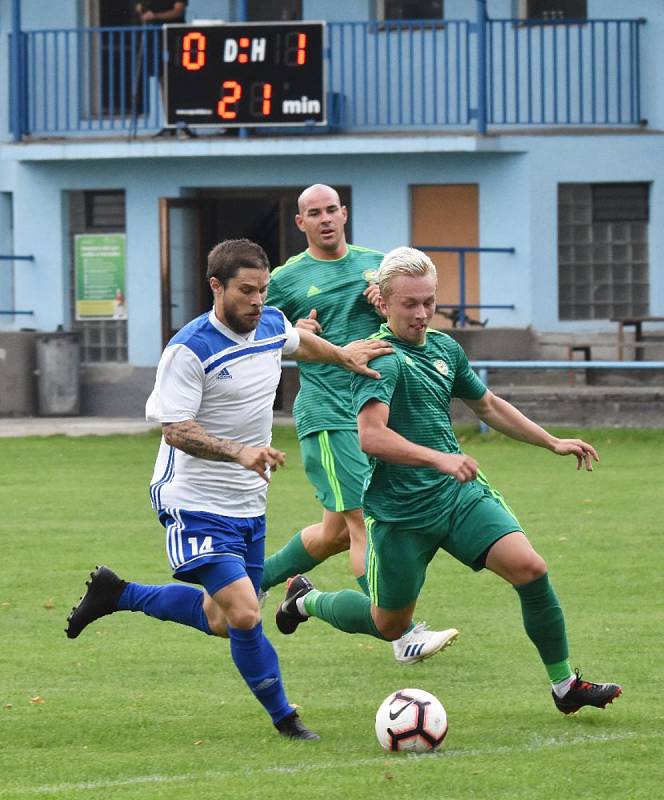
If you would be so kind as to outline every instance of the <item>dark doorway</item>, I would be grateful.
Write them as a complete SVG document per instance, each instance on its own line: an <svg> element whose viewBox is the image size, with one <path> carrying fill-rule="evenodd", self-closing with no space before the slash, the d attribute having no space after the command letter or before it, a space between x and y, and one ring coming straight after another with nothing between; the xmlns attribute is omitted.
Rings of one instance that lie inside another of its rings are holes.
<svg viewBox="0 0 664 800"><path fill-rule="evenodd" d="M158 42L157 31L139 32L103 30L109 28L125 28L138 25L135 0L97 0L97 8L92 3L91 16L94 24L101 29L93 38L93 48L98 51L100 57L93 56L93 63L99 83L101 114L109 116L130 114L141 115L146 112L145 91L147 66L156 60L152 51Z"/></svg>
<svg viewBox="0 0 664 800"><path fill-rule="evenodd" d="M212 308L212 296L205 278L207 254L220 241L225 239L248 238L264 247L273 269L306 248L305 236L297 229L294 219L297 212L297 199L303 187L228 189L200 189L187 198L162 198L160 202L162 336L164 345L185 322ZM275 409L290 409L298 386L297 370L286 370L277 392ZM342 201L350 210L350 187L339 187ZM346 229L347 240L352 241L350 222Z"/></svg>
<svg viewBox="0 0 664 800"><path fill-rule="evenodd" d="M225 239L248 238L264 247L273 268L282 264L289 258L307 248L304 236L297 228L294 219L297 212L297 199L303 187L228 189L199 189L187 198L161 198L161 215L162 332L165 344L178 329L190 319L210 308L212 304L212 297L204 277L207 254L217 243ZM350 208L350 187L340 187L342 201ZM350 221L346 230L347 239L352 242Z"/></svg>

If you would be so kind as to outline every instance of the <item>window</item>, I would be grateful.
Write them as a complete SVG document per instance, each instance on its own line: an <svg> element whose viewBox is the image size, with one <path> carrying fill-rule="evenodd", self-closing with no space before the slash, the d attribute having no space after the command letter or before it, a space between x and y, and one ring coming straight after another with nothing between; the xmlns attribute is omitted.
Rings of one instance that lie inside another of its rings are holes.
<svg viewBox="0 0 664 800"><path fill-rule="evenodd" d="M558 192L558 244L559 316L561 320L579 320L608 319L621 316L645 316L649 314L648 183L607 183L603 184L560 184Z"/></svg>
<svg viewBox="0 0 664 800"><path fill-rule="evenodd" d="M380 20L409 20L432 19L443 19L443 0L377 0L376 11L376 17Z"/></svg>
<svg viewBox="0 0 664 800"><path fill-rule="evenodd" d="M118 27L125 28L139 24L136 8L137 0L84 0L83 26L92 30L77 38L77 48L83 61L88 83L84 93L84 115L89 116L109 116L131 112L143 115L148 109L141 75L135 76L131 68L142 70L143 58L150 69L155 60L154 47L159 42L158 31L145 30L140 37L132 38L127 32L109 31L105 29Z"/></svg>
<svg viewBox="0 0 664 800"><path fill-rule="evenodd" d="M519 17L523 18L541 20L545 21L563 19L587 19L587 0L519 0Z"/></svg>
<svg viewBox="0 0 664 800"><path fill-rule="evenodd" d="M247 17L249 21L259 22L260 21L289 21L302 19L302 4L301 0L248 0L247 9Z"/></svg>
<svg viewBox="0 0 664 800"><path fill-rule="evenodd" d="M593 222L618 222L633 221L648 222L649 215L648 202L648 184L644 183L626 184L618 183L592 184L592 198Z"/></svg>
<svg viewBox="0 0 664 800"><path fill-rule="evenodd" d="M72 310L72 330L79 332L80 336L82 361L88 363L123 363L128 361L127 336L127 319L89 320L75 320L75 293L74 238L75 234L91 233L123 233L125 229L125 191L75 191L69 193L70 227L72 250L70 280L70 306Z"/></svg>
<svg viewBox="0 0 664 800"><path fill-rule="evenodd" d="M125 208L124 193L113 191L100 191L98 192L84 192L84 198L85 220L86 232L101 230L105 231L122 232L125 226L124 220Z"/></svg>

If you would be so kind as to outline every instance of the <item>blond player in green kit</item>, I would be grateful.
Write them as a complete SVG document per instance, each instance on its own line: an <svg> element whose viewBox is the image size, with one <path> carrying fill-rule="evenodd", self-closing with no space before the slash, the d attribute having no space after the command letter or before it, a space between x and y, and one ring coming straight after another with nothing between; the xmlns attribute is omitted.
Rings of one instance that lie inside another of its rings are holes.
<svg viewBox="0 0 664 800"><path fill-rule="evenodd" d="M449 408L452 397L459 397L489 426L519 441L545 448L558 455L575 455L578 469L592 470L592 460L599 460L593 446L579 439L557 439L489 390L472 371L464 351L450 336L427 327L435 311L437 278L435 266L423 252L405 247L390 251L382 261L378 277L381 309L387 320L376 337L391 343L394 352L371 361L382 377L373 387L361 376L351 381L361 447L371 458L370 476L362 498L367 534L367 573L371 599L349 590L333 593L317 591L306 577L299 575L290 582L276 619L280 632L288 634L313 615L346 632L361 632L389 641L399 636L410 623L430 563L440 549L475 571L489 569L514 587L520 602L525 631L536 648L551 681L554 704L562 713L574 713L584 706L603 707L621 694L621 687L611 683L593 684L571 670L563 611L549 579L546 563L531 545L502 497L489 485L472 457L462 453L452 429Z"/></svg>
<svg viewBox="0 0 664 800"><path fill-rule="evenodd" d="M305 364L300 367L301 386L293 410L305 471L324 509L323 520L296 533L281 550L266 559L261 588L262 592L296 574L309 571L331 555L349 550L352 571L364 593L368 594L365 571L365 530L361 504L362 487L369 468L368 460L359 445L349 381L343 370L321 365ZM375 279L383 254L377 251L346 243L347 210L332 187L316 183L304 190L298 200L297 226L305 234L308 248L271 272L268 303L280 309L301 328L311 331L337 345L369 337L377 331L383 319L377 308L379 292ZM423 624L409 626L393 644L394 657L401 663L412 663L433 655L457 639L456 628L433 632Z"/></svg>

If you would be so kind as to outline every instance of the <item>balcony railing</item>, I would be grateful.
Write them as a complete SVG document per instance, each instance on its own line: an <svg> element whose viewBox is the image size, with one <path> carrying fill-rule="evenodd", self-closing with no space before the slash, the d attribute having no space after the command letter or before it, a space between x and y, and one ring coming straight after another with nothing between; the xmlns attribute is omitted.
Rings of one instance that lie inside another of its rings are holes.
<svg viewBox="0 0 664 800"><path fill-rule="evenodd" d="M485 131L488 126L628 126L642 123L640 27L644 20L628 19L536 21L479 17L475 20L332 22L327 25L328 90L333 110L330 121L336 130L355 132L394 130ZM20 46L21 80L11 80L11 100L19 110L11 119L20 120L20 136L121 135L159 130L164 120L158 80L160 29L131 27L41 30L22 32Z"/></svg>

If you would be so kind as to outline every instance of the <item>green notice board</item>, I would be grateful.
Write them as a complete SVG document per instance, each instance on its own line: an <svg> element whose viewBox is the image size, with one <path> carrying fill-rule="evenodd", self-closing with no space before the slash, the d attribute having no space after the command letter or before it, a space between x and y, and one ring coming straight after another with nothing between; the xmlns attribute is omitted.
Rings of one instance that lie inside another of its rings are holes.
<svg viewBox="0 0 664 800"><path fill-rule="evenodd" d="M103 319L127 319L127 312L125 298L125 234L81 234L75 236L76 313L76 320Z"/></svg>

